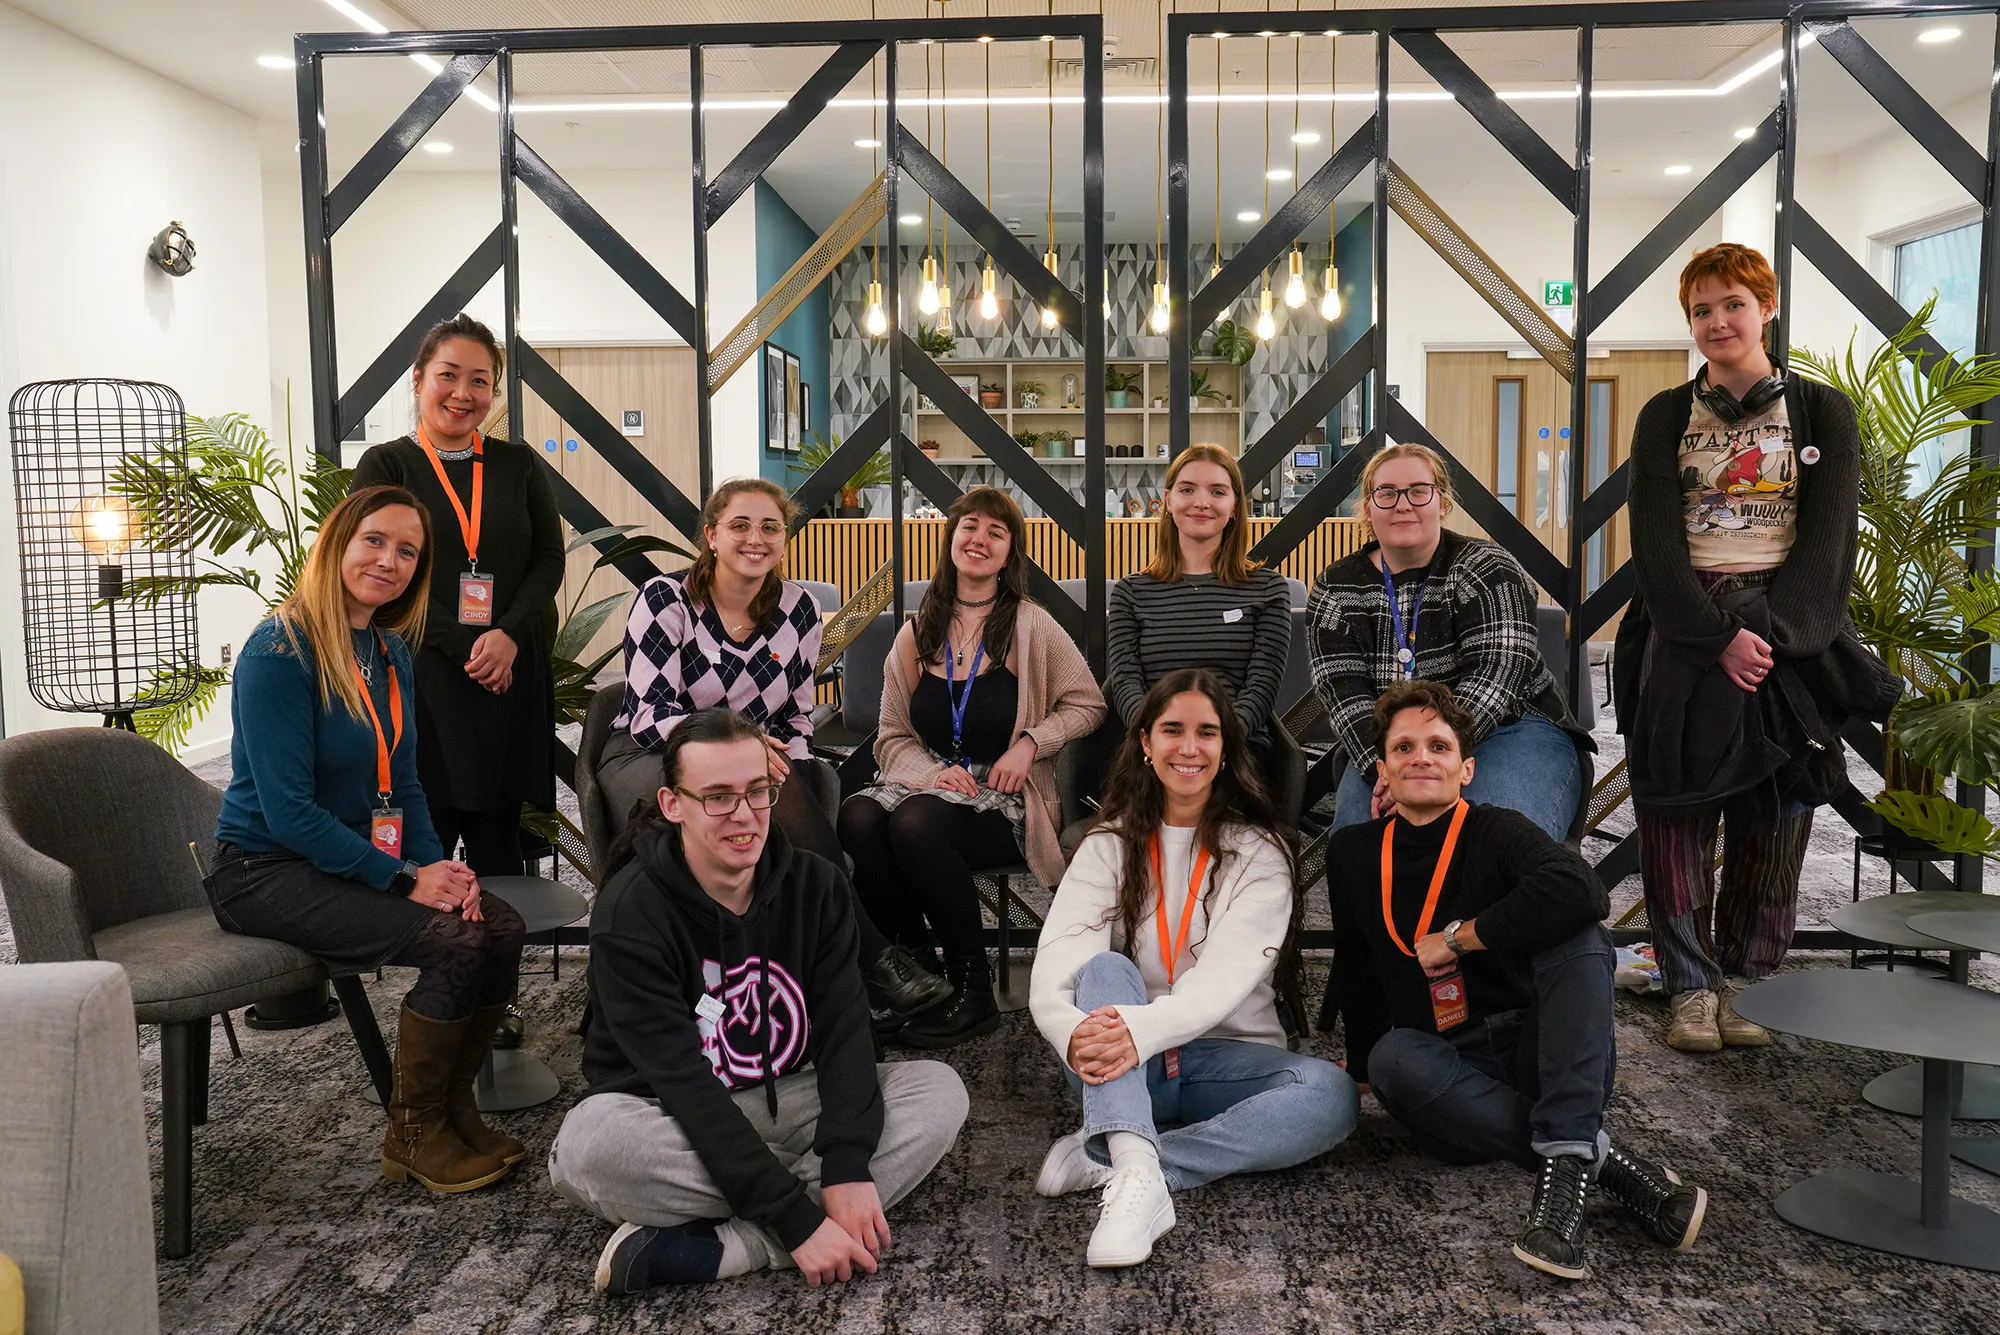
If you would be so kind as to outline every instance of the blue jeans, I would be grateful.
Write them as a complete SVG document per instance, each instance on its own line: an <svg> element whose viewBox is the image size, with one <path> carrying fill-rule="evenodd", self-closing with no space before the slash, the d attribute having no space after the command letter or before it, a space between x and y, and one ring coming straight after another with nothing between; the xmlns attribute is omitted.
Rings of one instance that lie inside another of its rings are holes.
<svg viewBox="0 0 2000 1335"><path fill-rule="evenodd" d="M1494 730L1474 749L1475 775L1463 794L1467 801L1504 807L1523 813L1554 840L1563 841L1571 826L1582 791L1582 769L1571 736L1555 725L1532 715ZM1372 820L1370 804L1375 775L1365 777L1351 765L1346 767L1338 787L1333 829Z"/></svg>
<svg viewBox="0 0 2000 1335"><path fill-rule="evenodd" d="M1111 1131L1133 1131L1155 1142L1168 1188L1183 1191L1235 1173L1281 1169L1315 1158L1347 1138L1358 1121L1358 1089L1347 1073L1331 1063L1263 1043L1226 1039L1199 1039L1179 1046L1179 1075L1167 1078L1163 1053L1113 1081L1089 1086L1064 1064L1066 1077L1082 1094L1088 1154L1098 1163L1110 1163L1102 1135ZM1086 1013L1104 1005L1146 1005L1146 986L1137 966L1121 954L1105 951L1087 962L1077 977L1076 1004Z"/></svg>
<svg viewBox="0 0 2000 1335"><path fill-rule="evenodd" d="M1437 1157L1456 1163L1503 1158L1534 1168L1542 1157L1569 1155L1599 1159L1607 1143L1602 1118L1613 1088L1615 1057L1612 1025L1614 952L1604 928L1594 924L1576 937L1533 955L1535 1001L1529 1008L1496 1014L1450 1039L1415 1029L1393 1029L1377 1042L1368 1059L1369 1084L1381 1105Z"/></svg>

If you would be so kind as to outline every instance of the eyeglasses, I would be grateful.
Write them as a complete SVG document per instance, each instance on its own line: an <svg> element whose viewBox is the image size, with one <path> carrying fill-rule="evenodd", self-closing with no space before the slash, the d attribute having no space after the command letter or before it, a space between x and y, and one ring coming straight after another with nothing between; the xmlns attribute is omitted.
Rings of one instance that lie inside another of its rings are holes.
<svg viewBox="0 0 2000 1335"><path fill-rule="evenodd" d="M782 784L770 783L753 787L742 793L727 792L699 794L677 786L671 790L685 799L699 801L706 815L718 819L733 815L740 804L747 803L752 811L768 810L776 804Z"/></svg>
<svg viewBox="0 0 2000 1335"><path fill-rule="evenodd" d="M1421 508L1431 503L1437 492L1436 484L1414 484L1402 488L1383 486L1373 488L1370 499L1376 508L1390 511L1396 507L1400 499L1406 498L1412 507Z"/></svg>

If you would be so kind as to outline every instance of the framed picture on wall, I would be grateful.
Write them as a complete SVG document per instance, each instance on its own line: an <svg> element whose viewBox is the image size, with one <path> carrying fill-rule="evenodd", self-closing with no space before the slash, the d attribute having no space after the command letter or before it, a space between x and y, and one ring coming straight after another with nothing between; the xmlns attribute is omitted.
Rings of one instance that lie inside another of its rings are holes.
<svg viewBox="0 0 2000 1335"><path fill-rule="evenodd" d="M789 354L776 345L766 343L765 348L765 376L764 397L766 420L766 443L768 451L783 452L793 447L787 428L786 367Z"/></svg>
<svg viewBox="0 0 2000 1335"><path fill-rule="evenodd" d="M800 450L804 418L802 396L801 361L795 356L787 352L784 371L784 399L786 418L786 450L796 453Z"/></svg>
<svg viewBox="0 0 2000 1335"><path fill-rule="evenodd" d="M801 444L804 437L812 432L813 426L811 418L810 397L810 385L801 382L800 389L800 421L801 429L800 436Z"/></svg>
<svg viewBox="0 0 2000 1335"><path fill-rule="evenodd" d="M980 390L980 380L976 373L966 375L951 375L951 379L961 392L974 402L978 401Z"/></svg>

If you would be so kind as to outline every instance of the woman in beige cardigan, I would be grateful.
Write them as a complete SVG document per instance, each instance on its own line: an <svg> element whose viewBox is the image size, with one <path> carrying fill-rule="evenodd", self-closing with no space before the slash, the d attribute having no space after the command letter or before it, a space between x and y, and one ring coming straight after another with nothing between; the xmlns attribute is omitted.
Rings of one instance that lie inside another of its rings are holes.
<svg viewBox="0 0 2000 1335"><path fill-rule="evenodd" d="M1044 885L1058 884L1064 872L1053 761L1065 742L1094 730L1104 714L1104 699L1081 653L1049 614L1025 596L1027 565L1023 514L1009 495L982 486L963 495L947 513L948 554L912 622L902 627L887 659L875 753L881 781L844 803L838 829L867 912L886 934L935 968L934 940L943 950L952 997L905 1023L900 1036L914 1046L943 1049L992 1031L998 1023L972 873L1024 860Z"/></svg>

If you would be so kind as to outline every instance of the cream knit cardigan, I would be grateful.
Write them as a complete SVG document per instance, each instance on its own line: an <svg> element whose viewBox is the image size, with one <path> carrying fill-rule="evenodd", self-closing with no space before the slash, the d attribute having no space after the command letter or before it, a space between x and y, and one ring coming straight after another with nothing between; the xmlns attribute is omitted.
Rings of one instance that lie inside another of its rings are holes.
<svg viewBox="0 0 2000 1335"><path fill-rule="evenodd" d="M1013 739L1026 735L1034 740L1037 751L1024 794L1027 865L1045 887L1060 884L1066 866L1059 842L1060 808L1054 774L1054 758L1066 742L1093 732L1105 714L1105 701L1085 659L1059 623L1041 606L1024 600L1017 611L1013 644L1005 664L1020 683ZM884 687L874 751L881 778L920 792L932 789L947 767L937 761L910 723L909 702L920 679L912 621L904 623L885 662Z"/></svg>

